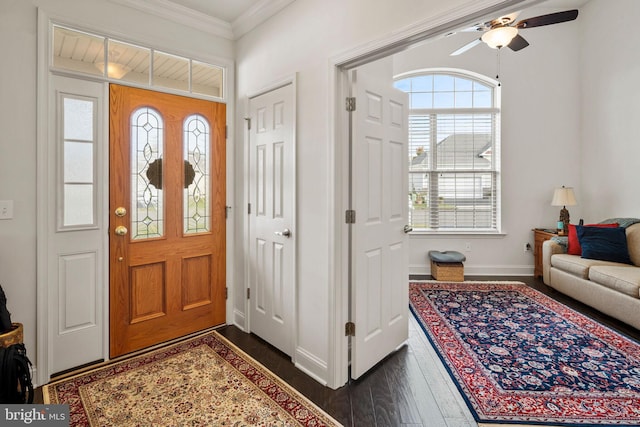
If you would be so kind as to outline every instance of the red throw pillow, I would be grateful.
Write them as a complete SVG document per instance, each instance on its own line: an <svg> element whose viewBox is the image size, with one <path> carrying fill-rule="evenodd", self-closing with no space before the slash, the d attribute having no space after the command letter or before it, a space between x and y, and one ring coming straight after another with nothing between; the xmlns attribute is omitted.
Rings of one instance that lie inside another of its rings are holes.
<svg viewBox="0 0 640 427"><path fill-rule="evenodd" d="M568 243L567 254L578 255L582 254L581 246L580 246L575 225L571 224L568 224ZM587 227L616 228L620 225L617 223L612 223L610 224L590 224L584 225Z"/></svg>

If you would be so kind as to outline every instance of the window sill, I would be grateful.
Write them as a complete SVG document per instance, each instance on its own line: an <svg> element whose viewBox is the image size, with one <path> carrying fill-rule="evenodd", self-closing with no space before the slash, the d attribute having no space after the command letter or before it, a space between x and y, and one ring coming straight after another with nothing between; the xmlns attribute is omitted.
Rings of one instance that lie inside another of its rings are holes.
<svg viewBox="0 0 640 427"><path fill-rule="evenodd" d="M409 233L410 237L421 238L432 238L434 237L443 238L474 237L485 238L502 238L508 235L504 232L490 231L432 231L426 230L424 231L413 231Z"/></svg>

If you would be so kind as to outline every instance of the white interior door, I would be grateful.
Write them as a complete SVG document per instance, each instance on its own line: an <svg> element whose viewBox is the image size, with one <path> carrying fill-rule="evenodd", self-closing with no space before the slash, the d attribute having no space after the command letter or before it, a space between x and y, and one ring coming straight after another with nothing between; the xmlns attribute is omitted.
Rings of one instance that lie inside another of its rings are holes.
<svg viewBox="0 0 640 427"><path fill-rule="evenodd" d="M48 293L48 321L46 326L50 343L46 376L104 358L105 350L104 302L106 245L106 225L104 219L104 163L107 143L103 133L104 86L100 83L53 76L51 82L49 117L49 129L47 165L41 172L46 171L48 196L43 212L46 216L46 278Z"/></svg>
<svg viewBox="0 0 640 427"><path fill-rule="evenodd" d="M250 297L249 322L251 331L290 356L293 352L295 284L296 276L295 253L295 95L293 82L250 98L250 168L250 217L249 244L250 260L249 273Z"/></svg>
<svg viewBox="0 0 640 427"><path fill-rule="evenodd" d="M408 174L407 170L408 108L407 95L392 86L391 74L375 69L352 71L352 93L355 97L356 108L352 115L352 187L351 204L355 214L355 222L352 226L352 238L351 317L355 325L355 335L351 343L351 376L356 379L408 340L408 238L404 229L407 222L408 205L407 198Z"/></svg>

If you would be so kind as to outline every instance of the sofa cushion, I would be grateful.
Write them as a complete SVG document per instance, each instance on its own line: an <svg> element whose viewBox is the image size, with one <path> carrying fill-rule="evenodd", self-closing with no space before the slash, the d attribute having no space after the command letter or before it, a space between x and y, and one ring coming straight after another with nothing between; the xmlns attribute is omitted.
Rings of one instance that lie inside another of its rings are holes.
<svg viewBox="0 0 640 427"><path fill-rule="evenodd" d="M632 266L593 266L589 271L589 279L592 281L635 298L640 298L640 269Z"/></svg>
<svg viewBox="0 0 640 427"><path fill-rule="evenodd" d="M589 269L594 266L626 266L623 264L606 261L582 258L576 255L560 254L556 254L551 257L551 265L554 267L577 276L584 279L588 279L589 275Z"/></svg>
<svg viewBox="0 0 640 427"><path fill-rule="evenodd" d="M568 238L567 253L574 255L581 255L582 251L577 234L576 225L572 224L568 224ZM606 224L587 224L584 226L589 227L613 228L619 226L618 223L608 223Z"/></svg>
<svg viewBox="0 0 640 427"><path fill-rule="evenodd" d="M576 228L579 241L582 248L582 257L586 258L632 264L628 250L626 234L626 230L622 227L612 228L586 227L577 225Z"/></svg>
<svg viewBox="0 0 640 427"><path fill-rule="evenodd" d="M636 223L626 228L627 244L630 258L634 265L640 267L640 223Z"/></svg>

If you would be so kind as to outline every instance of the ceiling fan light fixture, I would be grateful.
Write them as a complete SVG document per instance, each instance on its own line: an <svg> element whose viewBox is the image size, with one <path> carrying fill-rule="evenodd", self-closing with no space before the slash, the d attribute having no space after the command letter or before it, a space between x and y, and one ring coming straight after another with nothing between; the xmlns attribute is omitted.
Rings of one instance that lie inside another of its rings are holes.
<svg viewBox="0 0 640 427"><path fill-rule="evenodd" d="M486 43L490 47L496 49L501 48L508 45L511 41L518 33L517 28L509 26L500 27L494 28L486 32L482 35L481 40Z"/></svg>

